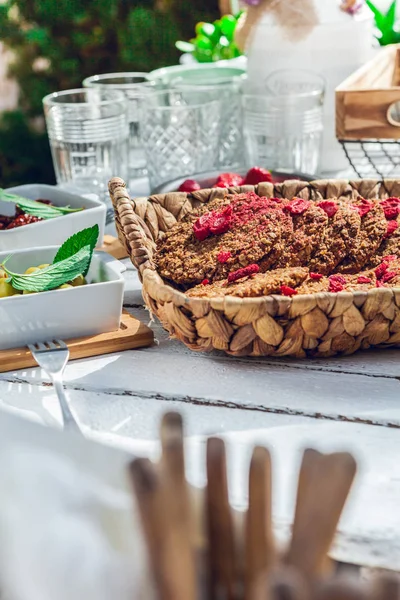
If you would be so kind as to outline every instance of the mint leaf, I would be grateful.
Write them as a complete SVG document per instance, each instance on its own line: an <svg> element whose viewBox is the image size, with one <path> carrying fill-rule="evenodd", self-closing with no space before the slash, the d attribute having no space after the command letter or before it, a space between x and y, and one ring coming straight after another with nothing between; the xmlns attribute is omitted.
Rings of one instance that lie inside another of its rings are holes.
<svg viewBox="0 0 400 600"><path fill-rule="evenodd" d="M66 240L59 249L54 259L53 264L57 263L64 260L77 253L82 248L89 245L90 251L90 261L85 272L82 272L83 276L86 276L88 270L89 270L91 258L99 237L99 228L97 224L93 226L76 233Z"/></svg>
<svg viewBox="0 0 400 600"><path fill-rule="evenodd" d="M43 203L6 192L0 188L0 200L12 203L28 214L44 219L56 218L65 214L82 211L84 209L82 208L73 209L68 206L64 207L52 206Z"/></svg>
<svg viewBox="0 0 400 600"><path fill-rule="evenodd" d="M41 292L54 289L74 279L87 271L90 264L91 256L91 247L87 245L77 252L67 258L38 271L28 274L19 274L9 271L5 265L8 259L4 261L2 267L10 279L11 285L17 290L35 292Z"/></svg>

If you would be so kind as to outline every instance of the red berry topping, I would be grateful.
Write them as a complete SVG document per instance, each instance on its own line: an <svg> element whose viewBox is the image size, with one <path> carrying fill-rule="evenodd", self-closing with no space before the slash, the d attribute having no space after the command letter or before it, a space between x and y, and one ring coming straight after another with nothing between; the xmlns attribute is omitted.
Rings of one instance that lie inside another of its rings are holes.
<svg viewBox="0 0 400 600"><path fill-rule="evenodd" d="M329 291L332 292L336 293L344 290L345 288L346 280L344 276L337 274L329 276Z"/></svg>
<svg viewBox="0 0 400 600"><path fill-rule="evenodd" d="M384 210L385 216L388 220L395 219L400 213L400 198L391 197L380 202L380 204Z"/></svg>
<svg viewBox="0 0 400 600"><path fill-rule="evenodd" d="M251 264L246 267L238 269L238 270L233 272L228 275L228 282L231 283L236 281L242 278L255 274L259 272L259 266L256 264Z"/></svg>
<svg viewBox="0 0 400 600"><path fill-rule="evenodd" d="M335 215L339 208L336 202L329 200L325 200L318 203L317 202L317 206L323 210L327 215L330 219L331 218Z"/></svg>
<svg viewBox="0 0 400 600"><path fill-rule="evenodd" d="M298 294L297 290L294 289L289 286L285 285L281 285L283 286L280 286L280 291L282 295L290 297Z"/></svg>
<svg viewBox="0 0 400 600"><path fill-rule="evenodd" d="M200 184L195 180L188 179L183 182L178 189L178 191L183 192L189 193L200 190L201 188Z"/></svg>
<svg viewBox="0 0 400 600"><path fill-rule="evenodd" d="M217 188L226 188L235 187L243 185L243 178L239 174L233 173L223 173L219 175L216 184L212 187Z"/></svg>
<svg viewBox="0 0 400 600"><path fill-rule="evenodd" d="M381 281L384 283L390 282L397 274L396 272L386 271L383 276Z"/></svg>
<svg viewBox="0 0 400 600"><path fill-rule="evenodd" d="M386 255L388 256L384 256L382 260L385 262L391 262L395 260L397 260L397 255Z"/></svg>
<svg viewBox="0 0 400 600"><path fill-rule="evenodd" d="M382 281L378 280L376 282L376 288L380 288L384 287L384 283L383 285Z"/></svg>
<svg viewBox="0 0 400 600"><path fill-rule="evenodd" d="M389 263L385 262L383 262L375 269L375 273L378 280L380 280L384 277L383 276L388 269L389 267Z"/></svg>
<svg viewBox="0 0 400 600"><path fill-rule="evenodd" d="M309 207L311 203L308 201L301 199L295 198L287 204L284 208L284 209L288 211L292 214L299 215L303 214Z"/></svg>
<svg viewBox="0 0 400 600"><path fill-rule="evenodd" d="M369 201L365 199L360 199L361 204L355 205L351 205L353 209L357 211L361 217L363 217L369 213L372 209L374 205L373 202Z"/></svg>
<svg viewBox="0 0 400 600"><path fill-rule="evenodd" d="M357 280L357 283L360 284L368 284L372 283L372 280L369 278L365 276L359 276Z"/></svg>
<svg viewBox="0 0 400 600"><path fill-rule="evenodd" d="M341 284L344 285L346 284L346 280L344 276L339 274L334 274L329 277L330 282L331 281L336 282Z"/></svg>
<svg viewBox="0 0 400 600"><path fill-rule="evenodd" d="M329 284L329 292L335 293L343 291L345 289L343 284L334 281L330 281Z"/></svg>
<svg viewBox="0 0 400 600"><path fill-rule="evenodd" d="M210 229L210 213L202 216L193 224L193 233L197 240L202 241L206 239L211 234Z"/></svg>
<svg viewBox="0 0 400 600"><path fill-rule="evenodd" d="M230 228L232 215L232 206L228 206L219 212L211 213L211 217L209 221L209 228L211 233L215 235L220 235L227 232Z"/></svg>
<svg viewBox="0 0 400 600"><path fill-rule="evenodd" d="M384 238L388 238L389 237L397 230L399 226L396 220L390 220L392 221L388 221L386 235L385 233Z"/></svg>
<svg viewBox="0 0 400 600"><path fill-rule="evenodd" d="M207 279L205 279L200 283L205 286L210 284L210 281Z"/></svg>
<svg viewBox="0 0 400 600"><path fill-rule="evenodd" d="M310 275L310 279L318 281L322 279L323 277L323 275L318 273L310 272L309 277Z"/></svg>
<svg viewBox="0 0 400 600"><path fill-rule="evenodd" d="M218 263L219 262L223 264L227 262L232 255L231 252L227 251L228 252L221 251L217 256Z"/></svg>
<svg viewBox="0 0 400 600"><path fill-rule="evenodd" d="M271 182L273 181L271 173L267 170L259 167L253 167L248 171L246 176L244 180L244 185L256 185L262 182Z"/></svg>

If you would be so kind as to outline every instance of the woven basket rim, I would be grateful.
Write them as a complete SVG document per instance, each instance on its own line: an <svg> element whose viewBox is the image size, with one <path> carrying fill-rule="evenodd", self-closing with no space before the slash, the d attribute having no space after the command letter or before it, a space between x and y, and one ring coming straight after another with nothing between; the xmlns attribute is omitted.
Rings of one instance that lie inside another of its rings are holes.
<svg viewBox="0 0 400 600"><path fill-rule="evenodd" d="M116 177L109 182L109 190L115 213L118 232L120 240L125 246L133 263L137 267L141 281L156 283L160 293L165 292L171 295L181 306L190 305L197 301L217 303L235 300L236 304L239 300L245 305L269 302L273 303L284 304L286 308L293 303L305 302L311 300L320 300L330 298L345 297L356 299L374 296L381 297L393 295L394 291L400 292L400 288L375 288L365 291L320 292L295 295L291 297L275 294L253 297L241 297L230 295L207 297L188 296L182 291L178 290L164 281L158 272L146 246L145 241L151 234L147 225L136 211L140 202L157 203L162 199L166 202L169 197L175 197L179 193L182 197L191 198L193 194L188 194L184 192L172 192L144 197L130 198L124 181L120 178ZM400 182L396 179L378 180L343 180L333 180L337 184L350 186L356 189L358 184L363 183L373 185L379 184L385 187L389 184ZM316 180L312 182L300 182L310 189L328 185L331 180ZM223 192L240 193L257 190L258 186L228 188ZM204 195L211 194L215 189L200 190ZM296 180L290 180L280 185L300 183Z"/></svg>
<svg viewBox="0 0 400 600"><path fill-rule="evenodd" d="M285 296L277 294L272 294L263 296L245 297L230 295L229 294L220 296L204 297L189 296L169 284L164 282L157 270L145 267L142 274L143 280L154 279L154 274L160 279L157 283L161 289L171 291L176 298L183 298L186 305L195 300L207 301L238 300L245 304L254 304L260 301L265 302L275 302L288 304L294 301L298 303L300 298L305 301L312 299L325 299L328 297L333 297L364 298L369 295L384 296L392 293L392 290L400 292L400 287L378 288L374 288L364 291L360 290L335 292L318 292L307 294L302 294L291 296Z"/></svg>

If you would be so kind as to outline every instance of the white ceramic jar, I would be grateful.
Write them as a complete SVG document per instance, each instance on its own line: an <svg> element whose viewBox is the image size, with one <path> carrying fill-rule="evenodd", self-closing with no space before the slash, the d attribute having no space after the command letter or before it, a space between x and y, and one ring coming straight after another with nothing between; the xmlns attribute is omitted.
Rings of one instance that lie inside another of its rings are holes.
<svg viewBox="0 0 400 600"><path fill-rule="evenodd" d="M366 5L354 16L340 10L341 0L313 0L319 21L305 38L299 41L293 41L287 31L276 23L272 12L266 12L256 24L248 37L246 51L248 58L248 70L249 86L262 88L265 80L272 72L281 69L295 68L311 70L323 76L326 81L326 96L324 114L324 139L322 161L322 169L323 173L336 172L349 166L335 135L335 88L353 72L370 59L373 52L373 15ZM278 0L291 4L294 0Z"/></svg>

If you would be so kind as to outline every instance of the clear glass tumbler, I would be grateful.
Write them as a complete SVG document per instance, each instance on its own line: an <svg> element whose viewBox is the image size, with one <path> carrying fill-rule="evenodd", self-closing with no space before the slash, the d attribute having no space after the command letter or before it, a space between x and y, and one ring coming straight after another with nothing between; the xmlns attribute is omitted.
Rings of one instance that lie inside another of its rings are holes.
<svg viewBox="0 0 400 600"><path fill-rule="evenodd" d="M60 186L98 194L102 200L107 201L108 197L107 186L109 179L114 176L127 177L129 128L128 123L128 104L123 92L111 90L107 91L94 89L76 89L53 93L45 97L43 101L47 128L57 181Z"/></svg>
<svg viewBox="0 0 400 600"><path fill-rule="evenodd" d="M221 103L206 92L192 91L165 90L150 95L142 105L142 114L141 135L146 154L149 180L152 189L171 180L201 172L215 169L218 162L220 139L220 123Z"/></svg>
<svg viewBox="0 0 400 600"><path fill-rule="evenodd" d="M271 74L266 83L266 87L254 94L244 94L242 98L243 105L244 125L249 166L259 165L269 169L279 170L280 169L289 170L294 173L316 174L319 168L323 135L323 110L325 83L322 78L312 72L297 70L284 70Z"/></svg>
<svg viewBox="0 0 400 600"><path fill-rule="evenodd" d="M233 168L243 167L245 160L245 149L243 135L243 123L241 97L241 89L243 84L244 76L237 77L218 81L211 85L205 83L203 79L199 78L191 82L181 78L172 81L171 87L184 93L188 91L197 92L207 92L213 99L221 101L221 140L217 167L224 168L228 167Z"/></svg>
<svg viewBox="0 0 400 600"><path fill-rule="evenodd" d="M112 89L122 91L128 100L129 108L129 179L133 179L145 176L147 172L145 153L140 138L140 103L148 94L157 89L156 81L149 79L148 73L138 72L124 72L120 73L116 73L96 75L86 78L83 82L84 87L108 90Z"/></svg>

